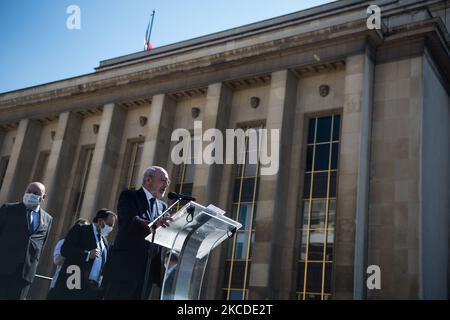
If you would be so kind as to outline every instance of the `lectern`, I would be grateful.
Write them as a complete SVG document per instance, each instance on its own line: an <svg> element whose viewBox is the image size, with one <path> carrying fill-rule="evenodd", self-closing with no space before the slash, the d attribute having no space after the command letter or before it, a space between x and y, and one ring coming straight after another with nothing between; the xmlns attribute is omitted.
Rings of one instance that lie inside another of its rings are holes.
<svg viewBox="0 0 450 320"><path fill-rule="evenodd" d="M171 222L169 227L163 228L161 227L157 228L155 234L147 237L147 241L152 241L157 244L169 249L164 257L165 271L164 279L161 294L161 300L199 300L201 294L203 281L210 252L222 242L234 236L236 231L243 226L241 224L223 215L218 208L212 207L205 207L193 201L191 201L181 208L179 211L172 215L173 222Z"/></svg>

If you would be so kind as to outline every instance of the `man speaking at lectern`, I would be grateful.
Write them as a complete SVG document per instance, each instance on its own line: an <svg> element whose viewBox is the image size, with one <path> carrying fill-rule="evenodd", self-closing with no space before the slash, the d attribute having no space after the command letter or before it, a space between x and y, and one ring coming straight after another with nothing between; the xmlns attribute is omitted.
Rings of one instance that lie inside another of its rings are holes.
<svg viewBox="0 0 450 320"><path fill-rule="evenodd" d="M160 288L162 280L161 247L144 240L153 231L148 225L166 210L167 206L162 199L170 182L167 171L163 167L152 166L145 170L142 182L142 188L135 190L125 190L120 194L117 208L118 218L118 231L108 265L106 266L105 275L106 286L105 299L135 300L148 299L153 283ZM165 227L169 225L171 218L160 218L156 224Z"/></svg>

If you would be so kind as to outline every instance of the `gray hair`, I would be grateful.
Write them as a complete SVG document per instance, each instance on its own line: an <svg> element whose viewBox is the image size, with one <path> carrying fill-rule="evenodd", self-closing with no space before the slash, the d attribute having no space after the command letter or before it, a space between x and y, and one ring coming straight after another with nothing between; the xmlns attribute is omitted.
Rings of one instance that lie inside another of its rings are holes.
<svg viewBox="0 0 450 320"><path fill-rule="evenodd" d="M161 167L157 166L150 166L152 167L148 167L144 172L143 178L142 181L143 185L144 183L146 178L149 177L153 178L155 175L157 171L165 172L165 169Z"/></svg>

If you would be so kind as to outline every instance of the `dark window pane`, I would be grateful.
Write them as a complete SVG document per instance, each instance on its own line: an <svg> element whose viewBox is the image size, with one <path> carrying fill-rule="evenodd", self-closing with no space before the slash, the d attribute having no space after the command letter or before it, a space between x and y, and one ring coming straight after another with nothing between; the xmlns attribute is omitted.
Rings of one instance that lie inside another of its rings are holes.
<svg viewBox="0 0 450 320"><path fill-rule="evenodd" d="M254 178L250 178L248 179L243 179L241 195L241 201L244 202L249 202L253 201L254 191L255 184L255 180Z"/></svg>
<svg viewBox="0 0 450 320"><path fill-rule="evenodd" d="M302 230L302 237L301 252L300 259L301 261L305 261L306 259L306 249L307 243L308 231L306 228Z"/></svg>
<svg viewBox="0 0 450 320"><path fill-rule="evenodd" d="M242 164L239 165L237 170L235 170L236 174L236 179L242 178L241 177L244 169L244 165Z"/></svg>
<svg viewBox="0 0 450 320"><path fill-rule="evenodd" d="M308 233L310 234L309 249L308 256L308 260L312 260L319 261L323 260L324 238L324 231L320 231L312 230Z"/></svg>
<svg viewBox="0 0 450 320"><path fill-rule="evenodd" d="M308 263L307 270L307 280L306 278L307 285L307 292L316 292L320 293L321 291L322 277L322 263Z"/></svg>
<svg viewBox="0 0 450 320"><path fill-rule="evenodd" d="M310 194L311 179L311 175L312 174L308 173L304 175L306 176L305 177L304 192L303 193L305 198L309 198Z"/></svg>
<svg viewBox="0 0 450 320"><path fill-rule="evenodd" d="M233 202L239 202L239 197L241 181L240 179L236 179L235 181L234 192Z"/></svg>
<svg viewBox="0 0 450 320"><path fill-rule="evenodd" d="M235 254L234 258L237 259L247 259L248 255L249 241L249 233L247 232L240 232L238 231L236 236L235 249Z"/></svg>
<svg viewBox="0 0 450 320"><path fill-rule="evenodd" d="M306 200L304 201L303 212L303 220L302 218L303 229L307 229L308 228L309 220L309 206L310 200Z"/></svg>
<svg viewBox="0 0 450 320"><path fill-rule="evenodd" d="M251 176L256 176L257 170L257 164L258 158L257 160L258 154L256 151L248 151L250 152L246 152L246 156L244 172L244 176L248 177Z"/></svg>
<svg viewBox="0 0 450 320"><path fill-rule="evenodd" d="M315 123L315 118L309 120L308 140L308 144L310 144L314 143L314 139Z"/></svg>
<svg viewBox="0 0 450 320"><path fill-rule="evenodd" d="M340 115L335 115L334 117L333 134L333 140L339 140L340 124L341 122Z"/></svg>
<svg viewBox="0 0 450 320"><path fill-rule="evenodd" d="M331 165L331 169L337 169L338 161L339 144L337 143L333 143L332 146Z"/></svg>
<svg viewBox="0 0 450 320"><path fill-rule="evenodd" d="M330 197L336 197L336 179L336 172L331 172L330 175Z"/></svg>
<svg viewBox="0 0 450 320"><path fill-rule="evenodd" d="M256 184L254 194L254 199L251 200L255 203L257 203L258 199L258 191L259 181L259 177L257 177L256 180ZM256 208L255 211L256 213ZM253 198L253 195L252 196Z"/></svg>
<svg viewBox="0 0 450 320"><path fill-rule="evenodd" d="M335 224L336 203L336 200L330 200L329 202L328 219L328 223L327 228L334 228Z"/></svg>
<svg viewBox="0 0 450 320"><path fill-rule="evenodd" d="M299 262L298 265L297 286L298 290L297 291L301 292L303 291L304 283L304 268L305 264L303 262Z"/></svg>
<svg viewBox="0 0 450 320"><path fill-rule="evenodd" d="M242 228L245 230L250 230L251 228L251 223L252 209L253 205L251 204L241 204L240 207L239 220L238 220L243 226Z"/></svg>
<svg viewBox="0 0 450 320"><path fill-rule="evenodd" d="M233 269L232 274L231 284L231 288L243 288L244 282L245 268L246 262L242 261L234 261L233 263L229 262L227 262L226 271L226 279L225 283L228 287L230 271L230 267L231 265Z"/></svg>
<svg viewBox="0 0 450 320"><path fill-rule="evenodd" d="M325 142L330 141L331 133L331 125L332 117L330 116L328 117L323 117L318 119L317 129L316 138L316 143L321 142Z"/></svg>
<svg viewBox="0 0 450 320"><path fill-rule="evenodd" d="M319 293L313 294L309 293L307 294L306 295L305 300L321 300L321 294Z"/></svg>
<svg viewBox="0 0 450 320"><path fill-rule="evenodd" d="M330 263L326 263L325 265L325 269L324 286L324 293L331 293L331 286L332 264Z"/></svg>
<svg viewBox="0 0 450 320"><path fill-rule="evenodd" d="M327 171L322 173L316 173L314 174L313 187L313 198L325 198L327 193L327 181L328 175Z"/></svg>
<svg viewBox="0 0 450 320"><path fill-rule="evenodd" d="M308 146L307 149L307 158L306 167L306 171L312 171L313 153L313 146Z"/></svg>
<svg viewBox="0 0 450 320"><path fill-rule="evenodd" d="M249 164L249 163L245 165L244 174L244 176L256 176L257 170L257 164Z"/></svg>
<svg viewBox="0 0 450 320"><path fill-rule="evenodd" d="M328 230L327 235L326 261L333 261L333 253L334 235L334 231L332 230Z"/></svg>
<svg viewBox="0 0 450 320"><path fill-rule="evenodd" d="M318 228L325 228L325 220L326 204L326 200L314 200L316 201L312 201L311 218L310 227L311 229Z"/></svg>
<svg viewBox="0 0 450 320"><path fill-rule="evenodd" d="M314 166L314 170L318 171L319 170L328 170L329 164L329 155L330 145L328 144L324 144L320 145L316 145L315 155Z"/></svg>
<svg viewBox="0 0 450 320"><path fill-rule="evenodd" d="M243 291L239 290L240 291L236 290L231 290L230 295L230 300L243 300Z"/></svg>

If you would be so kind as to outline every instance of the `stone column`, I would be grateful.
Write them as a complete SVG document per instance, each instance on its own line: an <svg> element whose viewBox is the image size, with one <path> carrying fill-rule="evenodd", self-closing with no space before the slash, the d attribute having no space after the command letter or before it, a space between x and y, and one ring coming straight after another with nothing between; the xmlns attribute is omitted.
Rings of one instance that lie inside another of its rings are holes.
<svg viewBox="0 0 450 320"><path fill-rule="evenodd" d="M206 103L202 125L202 129L203 133L210 128L215 128L219 130L223 133L225 139L225 131L229 118L231 106L232 93L230 89L221 83L216 83L209 85L206 99ZM193 194L197 198L198 202L203 204L218 203L221 185L220 181L223 167L222 163L209 165L204 163L203 159L201 159L202 164L197 164L195 170ZM202 139L201 132L194 132L194 139ZM224 140L224 155L226 149ZM204 143L209 145L209 142Z"/></svg>
<svg viewBox="0 0 450 320"><path fill-rule="evenodd" d="M81 126L81 119L69 112L65 112L59 115L58 125L52 145L47 166L46 180L43 182L46 186L49 197L45 206L46 210L53 215L59 215L63 205L65 193L68 191L68 185L70 174L70 168L73 166L76 148L78 144Z"/></svg>
<svg viewBox="0 0 450 320"><path fill-rule="evenodd" d="M287 70L272 72L266 126L268 133L267 142L262 144L260 152L266 155L269 148L270 140L275 130L279 130L279 156L278 171L268 175L263 175L260 167L260 182L258 194L255 234L255 241L253 245L253 252L249 285L249 299L258 299L273 298L279 294L280 286L280 277L282 270L280 261L284 260L288 251L292 250L295 241L285 242L295 236L295 227L288 236L286 228L292 229L285 225L287 213L286 208L287 193L285 187L289 184L291 148L294 120L297 86L297 80L293 74ZM276 150L270 150L271 155Z"/></svg>
<svg viewBox="0 0 450 320"><path fill-rule="evenodd" d="M15 201L21 201L22 195L31 178L31 171L37 154L36 154L42 127L38 122L28 119L23 119L20 122L14 144L11 154L7 170L5 175L0 193L0 203Z"/></svg>
<svg viewBox="0 0 450 320"><path fill-rule="evenodd" d="M192 195L197 198L198 203L206 205L213 204L224 209L228 207L228 191L223 190L227 184L222 181L224 167L230 168L230 166L215 164L210 165L204 164L202 158L202 164L197 164L195 168L195 172ZM206 101L202 125L202 130L204 133L207 129L216 128L224 132L228 124L231 107L232 91L222 83L215 83L208 86ZM206 291L206 299L215 299L220 298L223 276L220 272L223 261L221 258L221 250L214 250L210 256L206 278L208 285ZM200 132L194 132L194 138L201 139ZM223 178L228 180L228 176ZM224 145L224 154L225 152L225 143Z"/></svg>
<svg viewBox="0 0 450 320"><path fill-rule="evenodd" d="M445 139L448 146L448 138L438 134L433 134L431 139L440 152L426 153L433 161L433 166L427 165L424 155L427 146L424 134L425 122L430 114L424 112L436 112L441 107L437 104L425 105L424 94L424 83L437 90L436 84L424 78L424 57L415 57L377 64L375 70L374 104L371 157L369 236L368 265L376 265L380 267L381 275L381 290L367 290L367 299L421 299L421 273L425 270L421 258L421 252L426 249L423 242L425 233L420 229L426 226L421 218L425 195L422 191L433 192L431 197L433 205L440 203L440 196L434 190L434 182L441 183L437 177L431 185L427 179L432 178L423 166L433 171L439 169L438 163L443 160L444 150L438 147L440 139ZM441 210L428 210L423 212L427 218L436 224L436 215ZM429 228L430 231L440 244L445 241L443 235L435 228ZM433 121L433 130L440 130L440 125L444 119L441 115L438 122ZM438 177L445 181L445 171L439 170ZM430 253L441 252L434 245ZM428 261L438 267L438 260ZM443 284L446 280L440 277L439 282ZM441 207L447 215L446 207ZM437 97L435 91L432 96ZM426 188L421 188L422 183Z"/></svg>
<svg viewBox="0 0 450 320"><path fill-rule="evenodd" d="M342 117L338 174L336 224L334 249L335 253L333 275L333 290L335 299L342 299L363 298L363 284L364 286L367 245L367 231L368 216L369 150L373 77L373 64L366 52L362 54L348 57L346 61L346 69L344 89L344 101Z"/></svg>
<svg viewBox="0 0 450 320"><path fill-rule="evenodd" d="M59 115L58 125L52 145L47 166L46 180L43 182L46 187L48 198L43 208L50 213L54 219L52 225L48 239L41 258L37 273L42 275L51 276L53 268L52 257L53 250L57 241L65 236L62 233L66 225L72 221L72 217L67 217L68 212L64 210L63 206L66 193L70 191L69 180L71 169L74 163L75 152L77 148L80 133L81 121L76 115L69 112L65 112ZM30 293L30 297L44 298L48 290L48 283L44 285L33 287Z"/></svg>
<svg viewBox="0 0 450 320"><path fill-rule="evenodd" d="M155 165L165 167L170 155L170 140L173 128L175 113L175 109L176 105L175 101L165 94L160 94L153 96L148 123L148 130L145 139L141 163L141 168L140 177L146 168L152 165Z"/></svg>
<svg viewBox="0 0 450 320"><path fill-rule="evenodd" d="M359 88L361 97L360 126L359 135L360 133L358 164L358 177L357 186L355 243L354 288L353 299L366 299L366 274L367 264L369 209L369 191L370 169L370 144L371 138L372 116L373 89L374 83L374 64L368 53L360 58L363 64L361 88ZM350 134L352 133L348 126L343 127L343 132Z"/></svg>
<svg viewBox="0 0 450 320"><path fill-rule="evenodd" d="M80 218L91 219L97 210L108 205L111 192L111 187L113 183L113 177L117 172L117 164L122 137L126 114L125 110L114 104L107 104L104 107L100 126L94 152L82 207Z"/></svg>

